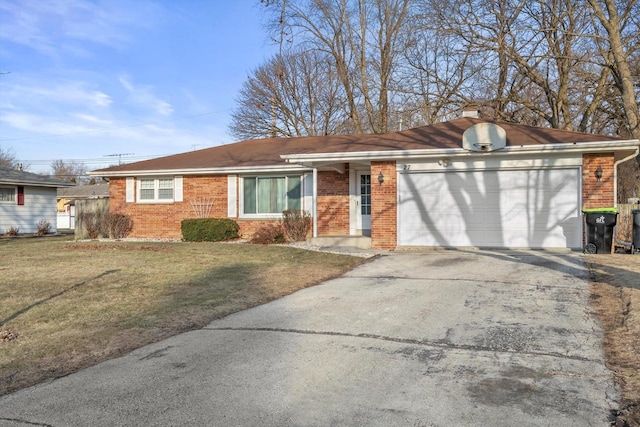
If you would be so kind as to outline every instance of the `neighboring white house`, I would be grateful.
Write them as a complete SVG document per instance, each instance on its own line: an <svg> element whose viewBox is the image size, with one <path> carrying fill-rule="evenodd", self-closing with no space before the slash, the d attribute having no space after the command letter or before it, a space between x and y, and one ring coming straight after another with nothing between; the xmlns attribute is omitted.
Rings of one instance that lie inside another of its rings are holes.
<svg viewBox="0 0 640 427"><path fill-rule="evenodd" d="M41 175L10 168L0 167L0 235L12 228L19 229L19 233L33 233L37 231L37 224L41 221L48 221L51 226L51 231L56 231L57 215L56 203L57 197L57 188L73 186L74 184Z"/></svg>

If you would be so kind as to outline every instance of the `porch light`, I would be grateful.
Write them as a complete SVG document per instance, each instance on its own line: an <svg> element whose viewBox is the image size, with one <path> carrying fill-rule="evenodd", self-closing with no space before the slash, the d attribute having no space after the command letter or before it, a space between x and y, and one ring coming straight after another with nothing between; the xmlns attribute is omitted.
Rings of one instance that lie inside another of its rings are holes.
<svg viewBox="0 0 640 427"><path fill-rule="evenodd" d="M603 171L601 165L600 167L599 165L594 174L597 180L597 181L601 181L603 175Z"/></svg>
<svg viewBox="0 0 640 427"><path fill-rule="evenodd" d="M377 178L377 179L380 185L382 185L384 181L384 176L381 170Z"/></svg>

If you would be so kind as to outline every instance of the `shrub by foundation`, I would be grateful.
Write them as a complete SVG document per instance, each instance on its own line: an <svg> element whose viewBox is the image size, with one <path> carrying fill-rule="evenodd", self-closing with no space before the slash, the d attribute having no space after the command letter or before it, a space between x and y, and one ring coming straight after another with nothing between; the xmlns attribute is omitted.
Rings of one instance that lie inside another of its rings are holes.
<svg viewBox="0 0 640 427"><path fill-rule="evenodd" d="M49 222L45 220L42 220L37 223L37 228L36 235L39 236L50 234L51 226Z"/></svg>
<svg viewBox="0 0 640 427"><path fill-rule="evenodd" d="M277 225L271 224L263 226L256 231L251 238L250 242L254 244L275 244L286 243L284 228L281 223Z"/></svg>
<svg viewBox="0 0 640 427"><path fill-rule="evenodd" d="M104 220L108 229L110 237L113 239L122 239L127 237L131 232L133 228L133 219L128 215L120 213L110 213L105 216Z"/></svg>
<svg viewBox="0 0 640 427"><path fill-rule="evenodd" d="M7 230L5 231L5 235L8 236L17 236L20 232L20 231L19 227L12 226Z"/></svg>
<svg viewBox="0 0 640 427"><path fill-rule="evenodd" d="M101 234L108 234L103 232L104 227L102 215L98 213L90 212L84 212L80 214L80 219L81 223L85 228L87 232L89 239L94 240L99 238Z"/></svg>
<svg viewBox="0 0 640 427"><path fill-rule="evenodd" d="M188 241L223 241L233 239L239 237L238 233L239 229L238 223L230 219L222 218L194 218L181 221L181 228L183 240Z"/></svg>
<svg viewBox="0 0 640 427"><path fill-rule="evenodd" d="M305 241L309 232L311 225L311 216L307 211L291 210L285 210L283 213L283 224L287 237L292 241Z"/></svg>

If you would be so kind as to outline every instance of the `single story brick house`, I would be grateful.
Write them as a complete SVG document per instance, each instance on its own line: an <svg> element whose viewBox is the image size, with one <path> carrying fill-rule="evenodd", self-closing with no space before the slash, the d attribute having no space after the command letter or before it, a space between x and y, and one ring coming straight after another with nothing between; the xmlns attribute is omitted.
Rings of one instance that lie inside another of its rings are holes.
<svg viewBox="0 0 640 427"><path fill-rule="evenodd" d="M209 216L231 218L238 222L242 234L248 236L266 223L277 221L284 209L303 209L313 216L313 236L369 236L371 248L390 249L415 246L521 248L583 248L582 209L614 206L616 198L617 165L638 155L640 141L499 122L472 117L464 117L450 121L388 134L341 135L251 140L93 171L92 175L110 179L110 210L131 215L135 221L132 237L181 238L180 224L183 219L193 217L199 204L206 203L210 208Z"/></svg>
<svg viewBox="0 0 640 427"><path fill-rule="evenodd" d="M38 222L47 221L51 225L50 232L57 232L56 225L56 196L57 188L74 186L74 184L49 177L12 168L0 167L0 235L12 228L19 229L19 233L34 233L38 231Z"/></svg>

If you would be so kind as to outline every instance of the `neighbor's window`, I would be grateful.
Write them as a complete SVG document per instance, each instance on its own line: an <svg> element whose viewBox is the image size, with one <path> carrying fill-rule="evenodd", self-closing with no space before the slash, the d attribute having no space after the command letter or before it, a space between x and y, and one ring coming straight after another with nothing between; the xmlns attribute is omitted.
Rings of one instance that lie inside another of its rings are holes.
<svg viewBox="0 0 640 427"><path fill-rule="evenodd" d="M16 191L15 187L0 187L0 203L15 203L15 197Z"/></svg>
<svg viewBox="0 0 640 427"><path fill-rule="evenodd" d="M173 201L174 195L174 182L173 178L140 178L138 181L138 200L141 202L166 201Z"/></svg>
<svg viewBox="0 0 640 427"><path fill-rule="evenodd" d="M243 214L280 214L285 210L301 210L301 176L280 176L272 177L247 177L243 178Z"/></svg>

